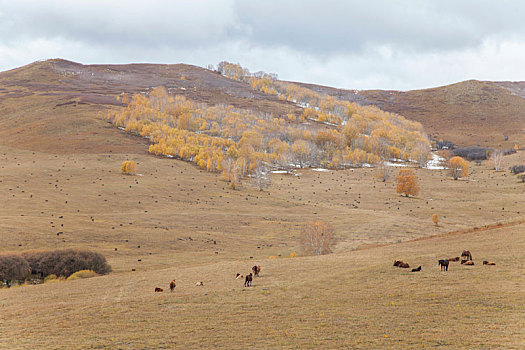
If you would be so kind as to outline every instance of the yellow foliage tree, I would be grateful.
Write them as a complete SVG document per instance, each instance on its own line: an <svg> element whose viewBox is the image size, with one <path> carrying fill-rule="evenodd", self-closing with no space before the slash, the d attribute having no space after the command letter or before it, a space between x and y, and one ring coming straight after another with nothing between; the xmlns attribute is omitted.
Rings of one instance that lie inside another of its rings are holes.
<svg viewBox="0 0 525 350"><path fill-rule="evenodd" d="M121 169L122 173L130 175L135 173L137 166L137 165L135 161L124 161L122 164Z"/></svg>
<svg viewBox="0 0 525 350"><path fill-rule="evenodd" d="M461 177L465 177L468 176L468 171L469 167L468 162L461 157L457 156L450 158L448 162L449 171L451 176L456 180Z"/></svg>
<svg viewBox="0 0 525 350"><path fill-rule="evenodd" d="M396 192L400 194L404 194L407 198L410 194L414 196L418 194L420 189L418 179L417 177L411 169L401 169L398 174L397 179Z"/></svg>
<svg viewBox="0 0 525 350"><path fill-rule="evenodd" d="M434 213L432 216L432 220L435 225L437 226L439 222L439 218L438 214Z"/></svg>

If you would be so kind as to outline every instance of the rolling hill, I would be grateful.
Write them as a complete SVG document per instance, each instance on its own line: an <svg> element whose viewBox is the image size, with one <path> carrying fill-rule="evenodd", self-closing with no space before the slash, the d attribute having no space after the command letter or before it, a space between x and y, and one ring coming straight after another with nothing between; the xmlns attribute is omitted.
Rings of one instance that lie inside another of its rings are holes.
<svg viewBox="0 0 525 350"><path fill-rule="evenodd" d="M244 84L228 79L208 70L194 66L181 64L169 65L140 64L120 65L84 65L60 59L55 59L33 63L23 67L0 73L0 109L2 107L0 139L0 143L27 149L37 149L53 152L117 152L137 147L137 140L133 141L108 124L96 114L112 107L121 106L116 97L124 92L131 93L146 92L157 86L165 86L170 92L190 98L195 101L213 105L220 104L231 105L238 108L245 108L260 112L280 114L299 113L300 108L290 103L283 102L274 97L253 90Z"/></svg>
<svg viewBox="0 0 525 350"><path fill-rule="evenodd" d="M426 130L433 139L451 141L460 146L470 146L477 145L486 147L505 148L511 148L515 143L523 145L525 141L525 82L489 82L470 80L446 86L421 90L405 91L367 90L363 91L339 89L311 84L299 84L313 90L346 100L360 104L377 106L381 109L399 114L422 123ZM504 135L510 137L506 142Z"/></svg>

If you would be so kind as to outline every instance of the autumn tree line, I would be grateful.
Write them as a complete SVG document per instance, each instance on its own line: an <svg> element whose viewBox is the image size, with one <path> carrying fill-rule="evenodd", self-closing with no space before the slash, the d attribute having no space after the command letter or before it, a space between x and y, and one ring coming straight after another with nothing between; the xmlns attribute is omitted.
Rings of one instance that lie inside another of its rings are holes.
<svg viewBox="0 0 525 350"><path fill-rule="evenodd" d="M157 87L148 94L123 95L120 99L128 105L119 110L109 111L107 117L112 123L128 132L137 134L150 139L149 153L157 154L193 162L199 167L212 172L220 172L229 178L254 174L262 165L283 168L321 166L334 169L361 166L365 164L376 164L382 159L426 160L429 149L429 143L421 124L409 121L398 115L381 111L374 107L364 107L311 92L300 92L305 90L289 83L287 99L296 98L309 103L301 115L272 115L221 105L210 106L198 103L179 95L170 95L164 87ZM279 83L270 74L259 78L251 76L253 86L258 89L257 79L271 80L270 88ZM243 80L249 73L241 68L242 75L229 74L232 78ZM328 125L316 123L325 121Z"/></svg>

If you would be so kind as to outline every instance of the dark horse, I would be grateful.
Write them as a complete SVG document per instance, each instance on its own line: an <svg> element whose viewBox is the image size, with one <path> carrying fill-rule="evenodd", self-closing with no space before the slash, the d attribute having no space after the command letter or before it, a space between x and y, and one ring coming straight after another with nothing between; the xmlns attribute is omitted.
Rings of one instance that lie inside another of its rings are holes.
<svg viewBox="0 0 525 350"><path fill-rule="evenodd" d="M438 263L440 266L441 270L443 270L448 271L449 261L450 260L439 260Z"/></svg>
<svg viewBox="0 0 525 350"><path fill-rule="evenodd" d="M246 275L245 280L244 286L246 287L251 286L252 278L252 273L248 274L250 275Z"/></svg>
<svg viewBox="0 0 525 350"><path fill-rule="evenodd" d="M464 250L461 255L461 257L465 257L465 259L470 260L472 260L472 256L470 251L466 250Z"/></svg>

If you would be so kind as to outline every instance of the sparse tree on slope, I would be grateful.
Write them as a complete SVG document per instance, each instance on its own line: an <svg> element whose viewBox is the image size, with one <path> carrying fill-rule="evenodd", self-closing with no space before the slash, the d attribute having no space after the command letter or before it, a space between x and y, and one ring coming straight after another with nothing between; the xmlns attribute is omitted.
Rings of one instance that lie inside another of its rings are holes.
<svg viewBox="0 0 525 350"><path fill-rule="evenodd" d="M335 244L334 228L328 223L324 221L311 221L306 224L300 237L302 246L305 251L317 255L319 255L331 253L332 249Z"/></svg>
<svg viewBox="0 0 525 350"><path fill-rule="evenodd" d="M410 194L414 196L418 194L420 189L418 179L417 177L411 169L403 169L398 172L397 181L396 192L400 194L404 194L407 198Z"/></svg>
<svg viewBox="0 0 525 350"><path fill-rule="evenodd" d="M135 173L137 165L136 166L136 162L132 161L124 161L121 167L121 171L125 174L131 175Z"/></svg>
<svg viewBox="0 0 525 350"><path fill-rule="evenodd" d="M458 156L457 156L450 158L448 164L450 175L456 180L461 177L463 177L468 176L468 168L469 166L467 161L462 158Z"/></svg>

